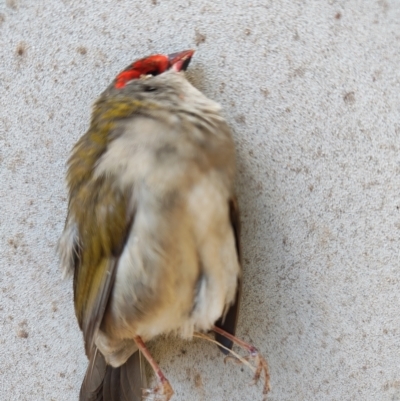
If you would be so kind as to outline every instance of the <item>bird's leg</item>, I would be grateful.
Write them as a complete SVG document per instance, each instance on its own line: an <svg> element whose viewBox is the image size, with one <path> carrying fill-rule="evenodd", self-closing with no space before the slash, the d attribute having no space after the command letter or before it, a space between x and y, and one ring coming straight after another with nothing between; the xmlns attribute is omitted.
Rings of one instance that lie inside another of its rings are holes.
<svg viewBox="0 0 400 401"><path fill-rule="evenodd" d="M138 347L141 352L147 360L151 366L155 373L157 378L158 384L154 389L148 389L144 390L145 396L153 396L155 401L169 401L172 396L174 392L169 382L152 356L140 336L135 336L134 340Z"/></svg>
<svg viewBox="0 0 400 401"><path fill-rule="evenodd" d="M265 383L264 386L263 393L266 394L270 391L270 377L268 365L264 358L255 347L251 345L223 330L216 326L211 329L215 332L225 337L243 349L249 352L250 355L243 359L247 360L251 359L255 361L256 367L254 378L255 384L259 380L262 373L263 373Z"/></svg>

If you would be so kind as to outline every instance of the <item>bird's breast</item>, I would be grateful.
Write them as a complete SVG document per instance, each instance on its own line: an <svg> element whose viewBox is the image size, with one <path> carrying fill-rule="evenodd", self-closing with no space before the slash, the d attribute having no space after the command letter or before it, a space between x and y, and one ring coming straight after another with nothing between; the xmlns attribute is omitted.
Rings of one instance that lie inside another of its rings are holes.
<svg viewBox="0 0 400 401"><path fill-rule="evenodd" d="M208 330L222 314L225 307L233 301L236 289L239 267L233 232L229 219L227 191L215 182L216 178L205 176L185 192L171 194L169 201L159 199L157 192L148 187L142 189L138 199L135 219L127 243L119 261L115 284L111 297L107 318L113 331L123 337L139 335L148 340L160 334L174 331L185 337L190 337L194 330Z"/></svg>
<svg viewBox="0 0 400 401"><path fill-rule="evenodd" d="M116 185L131 189L135 216L125 247L119 259L115 283L102 327L105 333L115 338L130 338L137 334L148 340L160 334L177 332L184 337L190 337L194 330L208 330L234 299L239 271L238 257L229 216L229 200L231 196L234 164L231 141L226 148L221 148L219 159L213 156L218 146L202 144L201 133L182 128L170 128L152 119L144 118L133 121L125 126L123 134L111 143L97 166L96 174L116 177Z"/></svg>

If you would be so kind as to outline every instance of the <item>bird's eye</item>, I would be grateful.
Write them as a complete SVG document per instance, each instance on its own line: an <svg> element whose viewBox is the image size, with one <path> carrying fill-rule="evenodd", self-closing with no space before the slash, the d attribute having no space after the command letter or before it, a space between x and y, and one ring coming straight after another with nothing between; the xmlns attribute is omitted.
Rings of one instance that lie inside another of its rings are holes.
<svg viewBox="0 0 400 401"><path fill-rule="evenodd" d="M157 91L157 87L151 86L145 86L144 89L146 92L152 92Z"/></svg>

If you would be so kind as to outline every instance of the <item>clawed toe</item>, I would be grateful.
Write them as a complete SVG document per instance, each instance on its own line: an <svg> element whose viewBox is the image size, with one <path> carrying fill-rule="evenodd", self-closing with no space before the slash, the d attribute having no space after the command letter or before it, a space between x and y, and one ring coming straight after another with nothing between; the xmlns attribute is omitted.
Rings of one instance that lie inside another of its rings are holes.
<svg viewBox="0 0 400 401"><path fill-rule="evenodd" d="M266 400L266 395L270 390L270 377L269 368L267 362L263 356L259 352L255 347L243 341L219 328L215 326L212 330L230 340L234 343L247 351L249 355L245 357L241 357L229 349L227 349L234 357L234 358L227 356L224 361L233 359L237 363L243 363L250 367L254 372L253 383L256 384L262 376L264 380L263 395L264 395L263 399ZM254 363L255 367L250 363L250 361Z"/></svg>
<svg viewBox="0 0 400 401"><path fill-rule="evenodd" d="M257 351L257 354L249 357L253 359L257 367L254 376L253 380L255 384L258 382L263 373L264 381L263 394L266 395L270 390L270 376L269 369L268 365L266 361Z"/></svg>
<svg viewBox="0 0 400 401"><path fill-rule="evenodd" d="M168 381L169 380L165 380L161 382L153 389L144 389L143 392L143 396L145 400L150 401L169 401L173 395L174 393L172 387Z"/></svg>

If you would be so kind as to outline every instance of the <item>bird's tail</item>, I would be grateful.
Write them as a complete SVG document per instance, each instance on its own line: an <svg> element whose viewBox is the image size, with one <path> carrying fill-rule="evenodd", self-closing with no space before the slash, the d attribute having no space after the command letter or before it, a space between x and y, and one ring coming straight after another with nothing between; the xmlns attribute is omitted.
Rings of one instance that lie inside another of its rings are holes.
<svg viewBox="0 0 400 401"><path fill-rule="evenodd" d="M143 389L147 389L146 377L144 363L141 353L137 350L124 364L117 368L107 365L104 356L97 350L89 363L85 377L81 387L79 401L111 401L115 400L126 401L142 401Z"/></svg>

